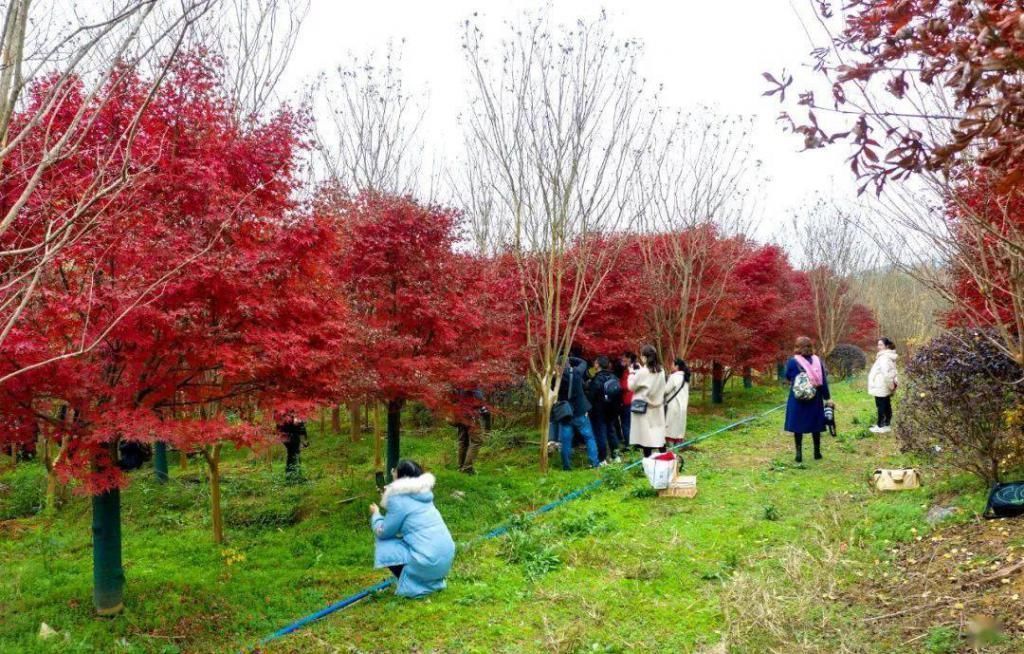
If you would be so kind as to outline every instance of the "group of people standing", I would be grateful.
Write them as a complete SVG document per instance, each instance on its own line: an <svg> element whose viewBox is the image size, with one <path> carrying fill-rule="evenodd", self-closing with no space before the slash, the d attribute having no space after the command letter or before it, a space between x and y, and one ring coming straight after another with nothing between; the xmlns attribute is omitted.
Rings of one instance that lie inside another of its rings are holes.
<svg viewBox="0 0 1024 654"><path fill-rule="evenodd" d="M570 469L572 444L577 435L584 440L592 467L619 460L617 451L628 444L641 449L647 457L655 450L664 451L668 442L685 438L690 376L684 360L676 359L671 372L665 373L655 348L645 344L638 357L626 351L614 366L608 357L599 355L591 366L577 354L566 359L553 407L549 441L560 448L563 468ZM396 578L396 594L407 597L420 597L443 589L454 558L456 544L433 502L435 478L413 461L402 460L393 472L395 481L385 489L380 506L369 504L370 526L375 538L375 568L388 568ZM815 459L821 459L821 434L825 429L829 409L834 410L824 366L808 337L799 337L794 355L787 363L785 375L790 384L784 429L794 434L797 463L802 461L803 436L811 433ZM888 431L892 415L891 397L897 387L894 345L888 338L879 339L876 361L868 375L868 392L875 397L879 420L873 431ZM473 439L468 417L476 412L483 421L489 419L481 392L461 392L469 411L462 422L457 422L460 443L459 464L462 471L470 471L477 444Z"/></svg>
<svg viewBox="0 0 1024 654"><path fill-rule="evenodd" d="M626 351L614 362L607 356L598 356L591 365L576 352L565 360L560 379L553 380L553 404L549 432L549 448L560 450L563 470L571 470L571 455L574 441L580 438L584 442L591 467L597 467L621 460L620 452L630 446L640 448L647 457L654 451L664 451L668 443L685 439L689 393L690 371L682 359L674 360L672 371L665 371L655 347L645 344L638 355Z"/></svg>
<svg viewBox="0 0 1024 654"><path fill-rule="evenodd" d="M811 433L815 460L822 459L821 446L821 434L825 429L828 416L834 413L835 406L831 399L826 370L819 357L813 354L813 344L810 338L804 336L797 338L795 352L786 365L785 376L791 385L786 407L785 431L793 433L795 449L795 462L802 463L802 449L804 434ZM882 336L877 342L876 359L868 374L868 393L874 397L877 413L877 423L869 429L874 433L887 433L891 431L892 409L891 401L898 385L895 345L891 339Z"/></svg>

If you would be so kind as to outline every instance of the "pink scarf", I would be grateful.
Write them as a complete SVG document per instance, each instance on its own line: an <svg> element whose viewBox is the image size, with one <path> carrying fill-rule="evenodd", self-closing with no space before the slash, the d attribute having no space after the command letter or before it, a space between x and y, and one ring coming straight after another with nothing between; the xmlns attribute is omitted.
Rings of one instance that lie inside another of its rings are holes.
<svg viewBox="0 0 1024 654"><path fill-rule="evenodd" d="M794 358L803 370L808 376L812 384L816 387L822 386L823 382L823 371L820 359L812 354L811 361L809 361L801 355L795 355Z"/></svg>

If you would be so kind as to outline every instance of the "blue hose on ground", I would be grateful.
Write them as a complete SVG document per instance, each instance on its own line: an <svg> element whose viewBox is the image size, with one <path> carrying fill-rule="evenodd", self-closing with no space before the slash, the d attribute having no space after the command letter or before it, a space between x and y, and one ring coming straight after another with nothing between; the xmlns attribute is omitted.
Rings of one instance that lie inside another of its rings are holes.
<svg viewBox="0 0 1024 654"><path fill-rule="evenodd" d="M261 639L260 646L278 639L330 614L343 609L395 583L395 578L389 578L334 603L317 612L300 619ZM603 479L598 479L531 512L525 514L525 519L532 519L580 497L595 489L603 483ZM713 436L760 419L784 407L784 404L772 408L760 414L748 417L712 431L682 442L669 449L673 451L697 443ZM483 540L489 540L505 534L511 526L506 523L473 540L470 544ZM638 460L624 467L627 470L640 466L643 460Z"/></svg>

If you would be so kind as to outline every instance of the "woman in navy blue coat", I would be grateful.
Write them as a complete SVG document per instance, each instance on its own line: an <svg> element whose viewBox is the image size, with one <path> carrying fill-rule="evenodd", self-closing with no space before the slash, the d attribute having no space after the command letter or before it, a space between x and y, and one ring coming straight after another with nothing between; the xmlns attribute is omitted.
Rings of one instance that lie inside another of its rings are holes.
<svg viewBox="0 0 1024 654"><path fill-rule="evenodd" d="M824 406L826 402L832 403L825 369L819 358L813 354L812 340L807 337L799 337L796 341L796 353L787 363L785 375L791 386L786 408L785 431L793 432L796 452L795 462L802 462L802 447L804 433L812 433L815 459L821 459L820 437L825 428ZM799 400L794 395L792 385L797 376L806 370L797 357L805 361L812 382L818 389L812 400Z"/></svg>

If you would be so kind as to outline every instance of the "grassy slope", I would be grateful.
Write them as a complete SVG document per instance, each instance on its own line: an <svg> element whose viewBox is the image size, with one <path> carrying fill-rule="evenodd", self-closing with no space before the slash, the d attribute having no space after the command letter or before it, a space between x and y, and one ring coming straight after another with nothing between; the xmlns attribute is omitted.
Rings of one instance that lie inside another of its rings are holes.
<svg viewBox="0 0 1024 654"><path fill-rule="evenodd" d="M884 560L886 539L909 539L922 530L927 497L949 490L939 483L919 493L871 494L865 480L875 466L902 461L888 438L856 438L870 419L870 398L850 385L835 384L843 439L825 441L825 461L811 461L808 442L805 468L791 467L791 439L780 433L781 414L713 438L686 456L686 471L699 476L700 494L691 501L636 496L646 481L630 474L618 488L605 488L545 516L510 543L508 537L461 549L448 591L423 601L404 601L384 593L273 645L269 651L468 652L573 651L692 651L719 640L724 618L718 592L732 575L790 543L810 543L816 525L834 514L819 505L838 507L843 518L824 537L851 530L870 546L847 553L852 561ZM282 466L235 455L224 468L228 545L216 548L209 538L208 492L196 460L187 472L172 466L173 483L161 488L143 471L124 494L124 551L128 580L127 613L113 621L92 618L90 600L91 577L88 502L75 498L51 521L34 516L11 522L0 533L0 651L60 651L197 652L234 650L383 576L370 568L372 541L366 525L366 504L373 499L371 439L356 444L314 432L303 463L310 482L300 486L281 485ZM407 436L404 453L423 462L439 475L437 503L459 543L472 539L517 511L535 507L596 477L586 469L540 476L535 470L535 448L501 448L497 435L483 452L479 476L470 478L452 470L453 444L449 431ZM778 403L779 389L731 390L726 408L693 407L689 432L694 435ZM0 478L0 519L30 504L42 483L37 465L24 465ZM41 620L70 635L68 641L44 643L35 638ZM858 608L835 607L845 619L859 613ZM852 564L849 575L865 574Z"/></svg>

